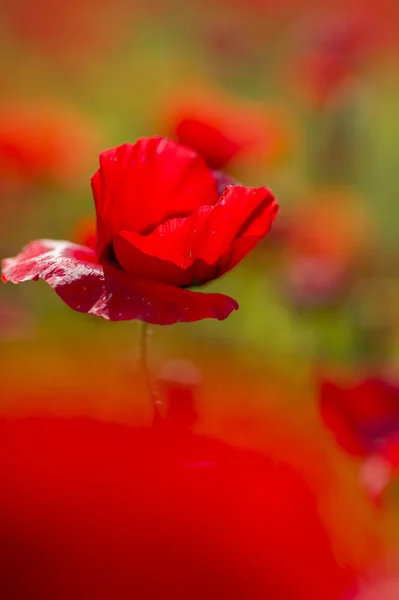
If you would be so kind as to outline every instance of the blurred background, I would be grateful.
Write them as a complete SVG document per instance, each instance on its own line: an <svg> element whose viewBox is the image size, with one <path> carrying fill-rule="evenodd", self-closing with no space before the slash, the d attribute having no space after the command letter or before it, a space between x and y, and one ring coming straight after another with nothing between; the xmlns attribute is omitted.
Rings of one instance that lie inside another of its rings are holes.
<svg viewBox="0 0 399 600"><path fill-rule="evenodd" d="M59 1L2 0L0 28L0 256L14 256L28 241L39 238L67 239L85 244L93 234L94 210L89 180L97 169L99 151L145 136L164 135L196 148L211 162L247 186L268 185L279 198L281 212L270 233L236 270L208 285L205 291L222 292L238 300L241 309L222 322L212 321L153 328L150 365L156 378L171 360L184 359L182 370L197 369L196 431L263 450L297 466L318 493L320 510L342 556L364 570L395 553L399 540L399 486L395 479L399 466L399 216L398 140L399 136L399 6L395 0L279 0L194 0L190 2L155 0L81 0ZM143 378L137 363L138 323L111 323L71 311L43 282L0 288L1 415L83 415L111 421L147 423L151 415Z"/></svg>

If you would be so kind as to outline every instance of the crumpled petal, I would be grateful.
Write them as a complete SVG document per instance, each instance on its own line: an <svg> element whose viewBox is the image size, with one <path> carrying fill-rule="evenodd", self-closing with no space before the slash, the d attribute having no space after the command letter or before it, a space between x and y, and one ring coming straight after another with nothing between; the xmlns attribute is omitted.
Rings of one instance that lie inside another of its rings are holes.
<svg viewBox="0 0 399 600"><path fill-rule="evenodd" d="M104 249L118 231L125 230L144 233L170 218L176 216L182 217L190 214L203 204L214 204L218 199L217 186L211 170L207 166L204 160L193 151L172 141L159 137L141 139L135 144L126 144L100 153L100 168L92 178L92 186L97 216L98 238L97 253L100 257Z"/></svg>
<svg viewBox="0 0 399 600"><path fill-rule="evenodd" d="M164 325L180 322L193 322L207 318L226 319L232 311L238 309L238 303L230 297L219 294L206 294L187 290L160 283L145 281L111 267L104 267L96 263L96 256L93 250L67 241L38 240L29 244L14 258L5 259L2 263L2 280L14 283L42 279L48 283L68 306L77 311L94 315L113 321L137 319L150 323Z"/></svg>
<svg viewBox="0 0 399 600"><path fill-rule="evenodd" d="M160 225L149 234L144 236L136 232L122 231L115 237L113 246L116 257L125 271L157 281L163 281L179 286L187 286L196 283L202 283L220 276L228 271L244 258L268 231L278 211L278 204L268 188L249 188L242 186L227 186L219 201L214 206L202 206L188 218L173 218Z"/></svg>

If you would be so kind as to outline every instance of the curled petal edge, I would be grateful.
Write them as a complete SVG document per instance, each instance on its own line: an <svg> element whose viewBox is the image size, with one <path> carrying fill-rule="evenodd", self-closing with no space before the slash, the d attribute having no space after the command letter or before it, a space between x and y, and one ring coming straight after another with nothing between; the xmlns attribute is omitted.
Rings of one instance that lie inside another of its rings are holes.
<svg viewBox="0 0 399 600"><path fill-rule="evenodd" d="M139 279L113 267L104 267L97 263L94 251L89 248L66 241L46 240L38 240L29 243L17 256L2 260L2 280L17 284L25 281L43 279L69 307L76 311L94 315L107 320L118 321L138 319L153 324L168 325L180 322L193 322L209 318L225 320L239 306L235 300L225 295L196 292L161 283Z"/></svg>

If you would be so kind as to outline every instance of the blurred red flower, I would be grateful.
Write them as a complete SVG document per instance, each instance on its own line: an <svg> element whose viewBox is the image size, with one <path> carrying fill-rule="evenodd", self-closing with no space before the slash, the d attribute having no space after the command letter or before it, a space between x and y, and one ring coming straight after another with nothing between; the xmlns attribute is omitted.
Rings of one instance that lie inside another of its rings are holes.
<svg viewBox="0 0 399 600"><path fill-rule="evenodd" d="M131 31L134 25L137 12L142 9L142 3L130 0L118 0L114 3L107 0L58 0L57 4L49 0L36 0L35 4L29 0L16 0L12 2L4 2L3 18L6 24L7 30L11 32L13 40L17 40L31 52L40 52L45 58L56 62L58 67L72 67L75 73L84 66L93 64L93 61L116 48Z"/></svg>
<svg viewBox="0 0 399 600"><path fill-rule="evenodd" d="M235 447L209 437L160 427L143 428L98 422L81 418L1 418L0 423L0 475L2 482L0 501L0 592L8 600L27 598L53 600L93 598L123 600L128 598L153 599L241 599L306 600L316 598L339 600L354 587L354 573L338 564L333 553L330 540L318 513L314 495L296 471L287 464L270 459L257 452Z"/></svg>
<svg viewBox="0 0 399 600"><path fill-rule="evenodd" d="M84 177L90 167L92 154L99 141L99 136L93 127L81 116L68 107L45 103L33 102L7 101L0 104L0 178L4 186L7 182L25 185L33 185L47 182L69 187Z"/></svg>
<svg viewBox="0 0 399 600"><path fill-rule="evenodd" d="M300 201L289 216L285 233L283 285L291 301L298 306L307 307L322 306L341 299L348 289L353 275L372 244L372 229L367 215L358 197L350 189L342 188L328 187L308 196L306 200Z"/></svg>
<svg viewBox="0 0 399 600"><path fill-rule="evenodd" d="M324 2L322 7L309 6L305 18L298 21L298 46L293 57L293 77L298 86L311 102L322 107L347 86L347 82L361 75L365 69L392 49L399 42L399 13L397 0L382 0L378 3L373 0L345 0L338 9L337 2L330 6Z"/></svg>
<svg viewBox="0 0 399 600"><path fill-rule="evenodd" d="M352 455L365 457L372 454L385 453L390 445L390 441L399 439L399 386L381 377L370 376L354 382L337 382L327 379L321 382L320 403L320 411L324 422L334 435L340 446L347 452Z"/></svg>
<svg viewBox="0 0 399 600"><path fill-rule="evenodd" d="M360 468L360 482L370 499L377 503L382 501L384 491L399 467L399 384L382 377L369 375L356 381L335 381L327 378L321 381L319 405L323 421L333 434L340 447L349 454L362 458L363 462Z"/></svg>
<svg viewBox="0 0 399 600"><path fill-rule="evenodd" d="M165 113L163 128L167 134L175 138L181 143L197 151L211 168L219 169L224 168L234 161L272 163L282 158L287 150L289 136L277 110L269 110L260 104L232 98L207 89L198 89L190 92L182 91L170 103Z"/></svg>
<svg viewBox="0 0 399 600"><path fill-rule="evenodd" d="M3 280L16 283L43 278L72 309L112 320L138 319L156 324L170 324L180 321L193 321L209 318L224 319L239 306L231 298L218 294L203 294L185 289L191 286L201 285L226 273L244 258L268 231L278 211L278 204L268 188L250 188L226 184L226 180L211 171L200 156L190 149L160 137L140 139L135 145L126 144L100 154L100 168L91 180L97 215L96 250L63 241L42 240L30 243L17 257L3 260Z"/></svg>
<svg viewBox="0 0 399 600"><path fill-rule="evenodd" d="M301 48L294 58L294 77L298 84L312 102L320 106L329 101L346 81L359 74L369 51L366 32L360 23L355 20L348 20L345 15L340 14L323 18L309 20L301 32Z"/></svg>

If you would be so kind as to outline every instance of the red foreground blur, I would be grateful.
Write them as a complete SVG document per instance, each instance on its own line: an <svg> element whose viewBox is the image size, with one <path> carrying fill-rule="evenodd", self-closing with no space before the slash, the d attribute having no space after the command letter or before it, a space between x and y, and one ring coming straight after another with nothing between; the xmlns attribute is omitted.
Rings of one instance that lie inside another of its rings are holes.
<svg viewBox="0 0 399 600"><path fill-rule="evenodd" d="M333 556L328 536L318 515L313 494L291 466L275 462L255 452L234 448L222 442L174 427L137 428L80 418L33 418L0 419L0 597L9 600L68 600L200 598L298 600L340 600L354 585L354 575L340 567Z"/></svg>

